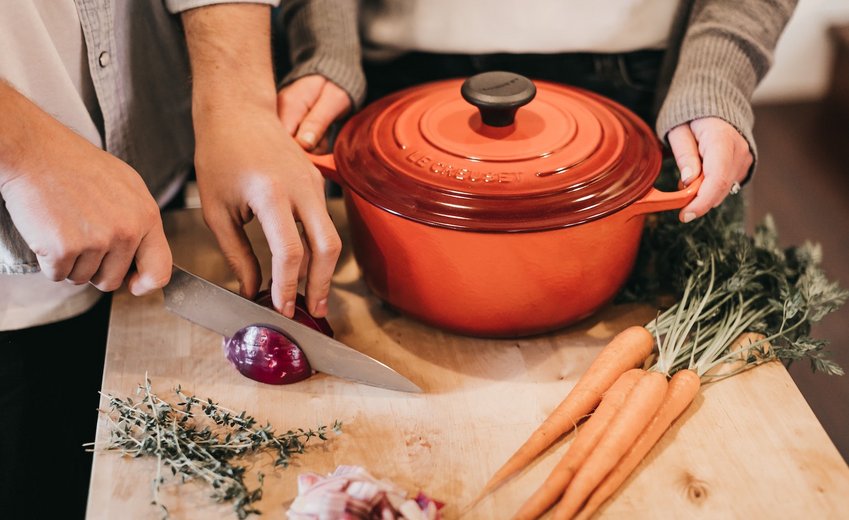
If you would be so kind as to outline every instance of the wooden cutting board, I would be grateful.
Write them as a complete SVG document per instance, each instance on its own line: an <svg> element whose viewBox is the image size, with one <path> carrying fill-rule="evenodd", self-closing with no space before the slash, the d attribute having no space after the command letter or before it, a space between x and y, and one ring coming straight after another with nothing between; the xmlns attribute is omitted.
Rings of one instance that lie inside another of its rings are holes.
<svg viewBox="0 0 849 520"><path fill-rule="evenodd" d="M522 340L486 340L452 335L412 321L385 308L365 287L348 245L343 205L332 200L331 211L345 243L332 290L329 319L339 340L392 366L426 390L422 395L407 394L361 385L321 374L291 386L268 386L242 377L223 356L221 337L166 312L161 293L135 299L124 289L114 295L103 386L104 392L127 397L148 374L155 392L171 400L176 385L201 397L209 397L234 410L244 410L281 431L343 421L343 434L312 446L287 469L273 469L271 457L255 459L249 473L265 472L264 497L258 505L266 518L282 518L296 494L296 476L303 471L330 473L339 464L363 465L376 476L392 480L415 495L420 489L445 502L444 518L455 519L500 464L514 451L568 392L602 346L622 328L650 320L655 311L642 306L611 306L581 324L551 334ZM843 518L849 509L849 469L781 364L772 363L707 387L683 418L678 421L599 516L605 518ZM150 504L156 462L99 451L94 457L88 519L160 518L158 510ZM166 227L176 262L233 290L237 287L197 209L167 214ZM573 437L567 437L504 489L461 516L466 519L508 519L555 465ZM229 506L211 503L206 488L196 483L180 485L168 479L159 492L174 519L236 518ZM268 274L268 252L255 225L249 229L261 254L264 272ZM108 424L102 418L98 425L98 443L108 439Z"/></svg>

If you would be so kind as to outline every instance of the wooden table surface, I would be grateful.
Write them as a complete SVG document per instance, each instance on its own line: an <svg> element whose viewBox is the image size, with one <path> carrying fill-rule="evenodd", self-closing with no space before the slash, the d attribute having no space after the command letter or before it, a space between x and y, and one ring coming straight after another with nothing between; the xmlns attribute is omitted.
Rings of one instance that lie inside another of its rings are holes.
<svg viewBox="0 0 849 520"><path fill-rule="evenodd" d="M102 391L128 397L148 374L155 392L171 400L174 386L270 422L279 430L343 421L343 434L311 447L289 469L271 468L271 457L255 459L249 473L265 472L264 498L258 504L264 518L282 518L296 494L296 475L305 471L328 473L341 464L363 465L376 476L392 480L413 494L421 490L446 503L444 518L456 518L498 466L514 451L567 393L604 343L625 326L647 322L655 311L641 306L610 306L585 322L552 334L521 340L487 340L456 336L426 326L387 310L365 287L347 243L345 212L339 201L331 201L331 211L345 243L332 288L329 317L337 339L392 366L424 389L424 394L412 395L361 385L320 374L293 385L267 386L242 377L223 356L221 337L166 312L160 292L140 299L119 290L113 302ZM781 364L772 363L706 387L686 414L676 423L599 516L603 518L843 518L849 513L849 470ZM113 452L96 452L87 515L91 519L159 518L159 512L151 503L155 461L125 458ZM237 287L197 209L166 214L166 229L176 262L233 290ZM507 519L543 480L572 439L568 436L516 480L462 516L468 519ZM212 503L205 488L197 483L182 485L168 479L159 492L174 519L236 518L230 506ZM268 273L268 255L256 226L251 226L252 238L262 252L263 272ZM101 444L108 438L108 424L101 417L97 438Z"/></svg>

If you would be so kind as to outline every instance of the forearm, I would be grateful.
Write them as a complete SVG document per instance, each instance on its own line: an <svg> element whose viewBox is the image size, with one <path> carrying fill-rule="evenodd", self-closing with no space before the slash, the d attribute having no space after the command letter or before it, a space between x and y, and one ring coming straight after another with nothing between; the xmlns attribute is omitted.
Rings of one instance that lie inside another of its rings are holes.
<svg viewBox="0 0 849 520"><path fill-rule="evenodd" d="M675 126L703 117L719 117L734 126L747 140L754 151L752 135L753 118L750 104L753 91L770 67L775 46L795 7L796 0L779 0L775 2L697 0L694 5L689 24L681 46L677 67L657 120L657 132L663 138Z"/></svg>
<svg viewBox="0 0 849 520"><path fill-rule="evenodd" d="M288 41L289 58L292 67L285 75L280 86L285 86L304 76L318 73L344 90L351 99L352 105L357 109L364 101L366 84L361 62L361 51L358 30L358 0L289 0L284 3L277 20L278 28Z"/></svg>
<svg viewBox="0 0 849 520"><path fill-rule="evenodd" d="M4 81L0 80L0 112L3 116L0 120L0 189L8 182L23 173L32 173L50 171L47 166L52 150L62 150L66 156L73 153L78 147L93 150L98 149L66 127Z"/></svg>
<svg viewBox="0 0 849 520"><path fill-rule="evenodd" d="M52 281L68 280L76 284L90 283L103 291L112 291L121 286L133 262L138 270L129 277L128 287L135 294L142 294L163 286L170 276L172 259L159 217L159 208L139 175L132 167L93 144L50 115L6 84L0 81L0 177L0 195L16 231L11 236L15 248L25 245L36 258L41 271Z"/></svg>
<svg viewBox="0 0 849 520"><path fill-rule="evenodd" d="M190 57L193 80L192 102L196 133L203 128L202 122L208 117L227 112L256 108L274 113L276 109L276 91L272 65L270 35L270 7L266 5L250 4L219 4L185 11L182 15Z"/></svg>

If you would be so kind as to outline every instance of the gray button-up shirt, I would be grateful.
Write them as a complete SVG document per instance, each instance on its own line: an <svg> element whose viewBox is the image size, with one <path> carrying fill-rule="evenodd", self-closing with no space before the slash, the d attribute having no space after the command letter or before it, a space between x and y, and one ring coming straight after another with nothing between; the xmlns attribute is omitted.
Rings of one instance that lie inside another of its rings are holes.
<svg viewBox="0 0 849 520"><path fill-rule="evenodd" d="M0 77L55 118L90 141L128 163L141 175L154 197L162 204L172 197L191 168L193 156L189 60L178 12L225 1L221 0L156 0L140 1L77 0L35 0L5 2L0 13ZM37 259L17 232L6 209L5 201L0 198L0 330L26 327L66 318L84 312L96 299L93 287L50 282L38 272ZM280 0L247 0L251 3L277 4Z"/></svg>

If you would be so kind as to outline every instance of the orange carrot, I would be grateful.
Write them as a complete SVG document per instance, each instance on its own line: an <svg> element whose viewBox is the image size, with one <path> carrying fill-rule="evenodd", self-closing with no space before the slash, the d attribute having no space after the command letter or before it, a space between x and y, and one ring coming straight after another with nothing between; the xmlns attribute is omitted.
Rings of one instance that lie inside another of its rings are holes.
<svg viewBox="0 0 849 520"><path fill-rule="evenodd" d="M640 326L632 326L617 334L599 354L568 395L510 458L491 478L479 495L479 499L495 489L526 467L541 453L550 446L562 435L572 429L599 404L602 394L607 391L620 375L627 370L642 365L653 349L653 337L648 330Z"/></svg>
<svg viewBox="0 0 849 520"><path fill-rule="evenodd" d="M692 370L680 370L674 374L669 383L663 402L649 424L630 449L596 489L590 497L576 518L585 520L590 518L606 500L613 495L645 457L670 426L672 422L686 410L697 394L700 387L700 377Z"/></svg>
<svg viewBox="0 0 849 520"><path fill-rule="evenodd" d="M539 488L520 508L513 518L515 520L525 520L536 519L551 507L561 496L572 478L590 454L625 402L630 392L647 373L641 369L631 369L622 374L604 395L595 412L580 429L574 440L561 460Z"/></svg>
<svg viewBox="0 0 849 520"><path fill-rule="evenodd" d="M574 516L596 487L616 465L634 444L641 433L652 419L664 400L668 385L666 375L659 372L648 372L632 389L623 405L592 452L583 463L566 489L552 516L553 520L565 520Z"/></svg>

